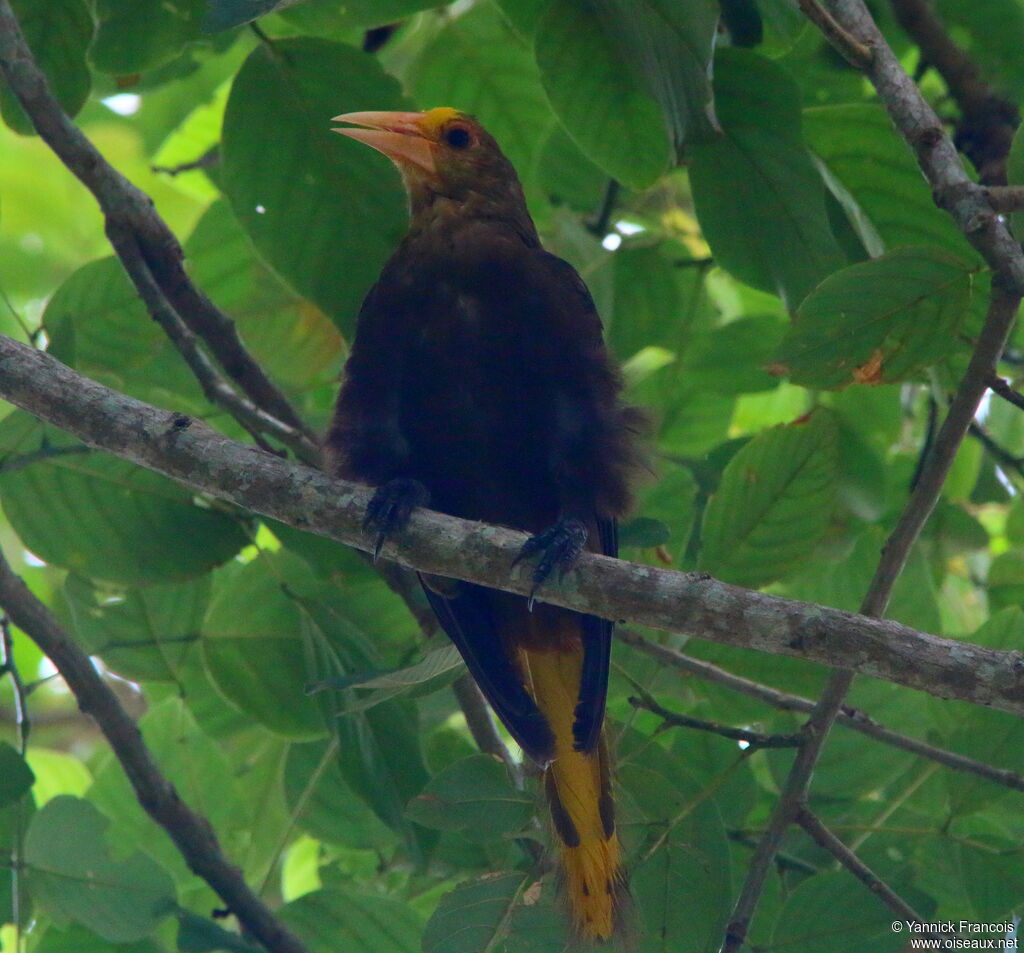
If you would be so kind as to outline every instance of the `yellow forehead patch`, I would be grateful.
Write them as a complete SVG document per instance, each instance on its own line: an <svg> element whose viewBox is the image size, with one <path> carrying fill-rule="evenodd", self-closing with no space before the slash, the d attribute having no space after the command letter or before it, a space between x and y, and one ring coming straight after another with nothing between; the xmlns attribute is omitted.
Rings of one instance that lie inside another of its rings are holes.
<svg viewBox="0 0 1024 953"><path fill-rule="evenodd" d="M423 118L422 123L425 131L431 134L435 133L447 122L460 115L460 111L450 107L438 107L425 112Z"/></svg>

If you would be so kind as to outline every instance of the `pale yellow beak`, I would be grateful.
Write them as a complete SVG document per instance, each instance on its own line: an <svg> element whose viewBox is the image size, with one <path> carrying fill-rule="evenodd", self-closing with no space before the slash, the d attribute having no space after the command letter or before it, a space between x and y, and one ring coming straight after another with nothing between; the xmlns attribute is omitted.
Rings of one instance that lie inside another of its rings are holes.
<svg viewBox="0 0 1024 953"><path fill-rule="evenodd" d="M425 114L420 112L365 111L343 114L332 118L331 122L344 122L365 128L334 128L333 131L365 143L388 157L403 171L410 165L431 175L436 175L437 171L434 152L434 144L425 134L424 120Z"/></svg>

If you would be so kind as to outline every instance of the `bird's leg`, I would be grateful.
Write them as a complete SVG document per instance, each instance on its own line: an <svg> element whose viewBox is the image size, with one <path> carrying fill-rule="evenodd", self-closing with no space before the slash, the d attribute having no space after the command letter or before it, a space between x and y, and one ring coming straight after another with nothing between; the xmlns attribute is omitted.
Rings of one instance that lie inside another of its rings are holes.
<svg viewBox="0 0 1024 953"><path fill-rule="evenodd" d="M556 523L526 541L513 562L513 567L523 560L539 555L532 577L533 583L529 598L529 607L532 612L536 594L541 585L557 570L559 581L576 561L583 550L588 538L587 528L581 520L573 516L562 516Z"/></svg>
<svg viewBox="0 0 1024 953"><path fill-rule="evenodd" d="M405 529L415 508L430 505L430 493L426 486L418 480L410 478L395 478L377 488L367 507L366 515L363 522L363 530L377 533L373 555L374 563L378 559L382 546L388 537Z"/></svg>

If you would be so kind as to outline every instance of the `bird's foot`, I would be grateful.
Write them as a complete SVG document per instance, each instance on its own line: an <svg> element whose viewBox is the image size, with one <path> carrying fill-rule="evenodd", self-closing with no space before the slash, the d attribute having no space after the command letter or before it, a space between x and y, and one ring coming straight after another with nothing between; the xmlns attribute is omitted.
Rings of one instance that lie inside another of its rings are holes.
<svg viewBox="0 0 1024 953"><path fill-rule="evenodd" d="M557 570L559 581L574 564L583 550L588 538L588 531L581 521L572 517L563 517L547 529L533 536L524 544L513 562L513 566L538 554L539 558L532 574L533 585L529 597L529 608L532 612L536 594L541 585Z"/></svg>
<svg viewBox="0 0 1024 953"><path fill-rule="evenodd" d="M374 563L378 558L382 547L387 538L406 527L414 510L418 507L430 505L430 492L422 482L409 478L395 478L378 487L368 505L363 524L363 530L377 533L373 555Z"/></svg>

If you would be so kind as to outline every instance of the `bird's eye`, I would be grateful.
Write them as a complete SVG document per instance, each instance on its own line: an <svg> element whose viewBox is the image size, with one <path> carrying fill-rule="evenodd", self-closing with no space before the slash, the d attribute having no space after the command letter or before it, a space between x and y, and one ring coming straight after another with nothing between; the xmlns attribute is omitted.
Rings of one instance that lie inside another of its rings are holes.
<svg viewBox="0 0 1024 953"><path fill-rule="evenodd" d="M457 149L463 149L467 147L471 144L471 134L464 126L453 126L444 132L444 141L450 146Z"/></svg>

